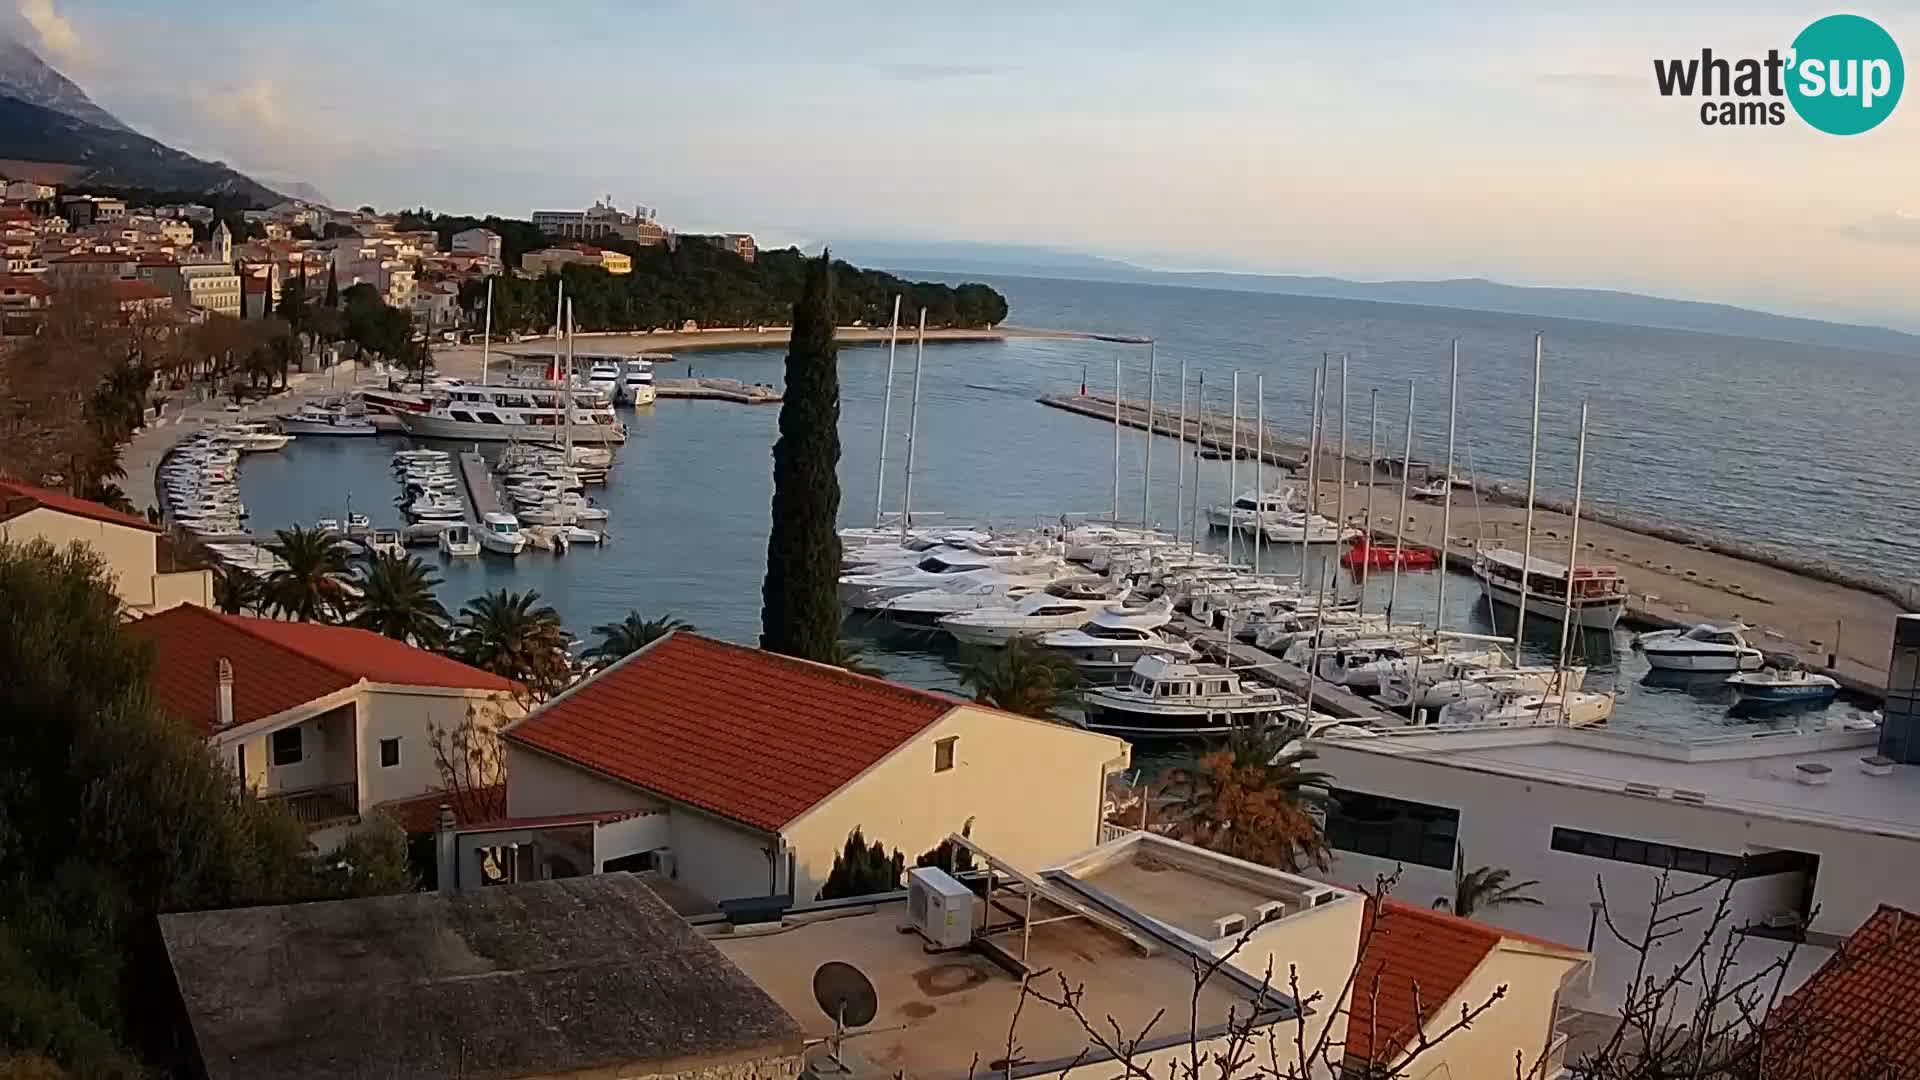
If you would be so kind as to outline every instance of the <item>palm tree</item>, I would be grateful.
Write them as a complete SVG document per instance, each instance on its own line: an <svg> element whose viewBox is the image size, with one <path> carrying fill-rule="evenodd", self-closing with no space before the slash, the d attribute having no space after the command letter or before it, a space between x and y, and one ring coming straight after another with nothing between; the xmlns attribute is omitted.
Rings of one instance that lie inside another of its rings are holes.
<svg viewBox="0 0 1920 1080"><path fill-rule="evenodd" d="M572 676L571 660L567 651L570 641L554 608L540 603L538 592L511 593L503 589L484 594L463 606L453 630L449 652L460 660L518 682L530 699L541 700L563 688Z"/></svg>
<svg viewBox="0 0 1920 1080"><path fill-rule="evenodd" d="M695 630L692 625L672 615L647 621L636 611L630 611L620 622L598 625L592 631L600 640L584 653L584 658L598 666L608 665L642 648L669 633L680 630Z"/></svg>
<svg viewBox="0 0 1920 1080"><path fill-rule="evenodd" d="M1329 866L1328 850L1314 809L1323 804L1330 781L1326 773L1301 768L1316 757L1311 750L1290 747L1300 732L1296 725L1267 724L1238 730L1221 746L1202 756L1194 768L1174 770L1164 790L1174 798L1171 813L1174 836L1187 842L1264 865L1299 871L1308 860L1323 870Z"/></svg>
<svg viewBox="0 0 1920 1080"><path fill-rule="evenodd" d="M361 595L358 612L351 621L352 625L371 630L388 637L428 648L437 648L446 638L448 613L433 591L442 581L424 562L410 554L380 553L363 568L357 582Z"/></svg>
<svg viewBox="0 0 1920 1080"><path fill-rule="evenodd" d="M335 621L345 616L353 601L348 582L349 567L343 550L334 536L317 529L309 530L297 527L276 531L276 542L267 547L287 565L268 576L265 588L267 605L280 613L300 621Z"/></svg>
<svg viewBox="0 0 1920 1080"><path fill-rule="evenodd" d="M1060 706L1077 703L1080 673L1071 660L1024 637L1015 637L1002 649L984 653L962 676L962 682L973 690L975 701L1023 716L1046 719L1059 719L1056 711Z"/></svg>
<svg viewBox="0 0 1920 1080"><path fill-rule="evenodd" d="M1537 879L1508 884L1512 872L1506 869L1483 866L1470 870L1466 870L1466 852L1462 846L1457 855L1455 871L1456 891L1453 904L1453 914L1468 918L1480 910L1516 905L1542 905L1543 901L1525 892L1541 883Z"/></svg>
<svg viewBox="0 0 1920 1080"><path fill-rule="evenodd" d="M264 602L264 592L261 580L252 573L243 570L216 567L213 571L213 598L215 607L225 614L236 615L260 610Z"/></svg>

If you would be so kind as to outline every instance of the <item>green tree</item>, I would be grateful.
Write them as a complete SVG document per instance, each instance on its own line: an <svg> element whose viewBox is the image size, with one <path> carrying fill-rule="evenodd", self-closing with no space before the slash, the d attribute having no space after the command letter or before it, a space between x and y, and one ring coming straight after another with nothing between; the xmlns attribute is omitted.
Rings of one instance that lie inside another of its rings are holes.
<svg viewBox="0 0 1920 1080"><path fill-rule="evenodd" d="M1323 804L1329 779L1324 773L1301 768L1315 757L1311 750L1289 748L1300 732L1296 725L1266 724L1237 729L1222 745L1203 755L1194 766L1172 771L1164 790L1174 798L1169 812L1175 838L1242 859L1296 872L1309 862L1325 870L1329 863L1324 836L1312 810Z"/></svg>
<svg viewBox="0 0 1920 1080"><path fill-rule="evenodd" d="M217 567L212 570L214 607L225 614L236 615L259 612L266 603L264 585L259 577L250 572L235 568Z"/></svg>
<svg viewBox="0 0 1920 1080"><path fill-rule="evenodd" d="M1529 890L1541 884L1537 879L1510 883L1511 870L1484 866L1467 870L1466 853L1462 845L1456 854L1454 914L1468 918L1481 911L1506 906L1539 906L1544 902L1529 894Z"/></svg>
<svg viewBox="0 0 1920 1080"><path fill-rule="evenodd" d="M841 547L836 527L840 496L837 468L839 460L839 390L833 312L833 271L827 254L808 267L806 286L793 309L793 333L786 361L786 387L779 420L780 435L773 449L774 494L763 597L761 646L771 651L820 662L832 662L839 644L841 609L838 593Z"/></svg>
<svg viewBox="0 0 1920 1080"><path fill-rule="evenodd" d="M856 827L848 836L841 852L837 853L827 878L816 898L820 900L842 899L900 890L905 867L904 855L896 849L890 856L882 843L876 840L869 848L860 827Z"/></svg>
<svg viewBox="0 0 1920 1080"><path fill-rule="evenodd" d="M538 592L513 593L503 589L483 594L464 605L455 624L449 648L450 654L462 661L517 682L530 700L542 700L563 689L573 676L568 648L571 642L555 609L541 603Z"/></svg>
<svg viewBox="0 0 1920 1080"><path fill-rule="evenodd" d="M1059 719L1058 708L1077 703L1081 678L1078 669L1069 658L1041 646L1029 637L1015 637L1001 650L981 650L974 663L963 675L963 683L974 691L974 701L1023 716L1045 719Z"/></svg>
<svg viewBox="0 0 1920 1080"><path fill-rule="evenodd" d="M346 556L337 536L329 532L296 526L290 529L276 530L276 542L268 544L268 549L285 563L285 567L269 573L265 585L265 600L273 610L287 617L301 621L335 622L344 618L353 605L353 599L347 587L349 572Z"/></svg>
<svg viewBox="0 0 1920 1080"><path fill-rule="evenodd" d="M306 308L306 278L303 271L291 278L283 288L280 301L275 312L296 333L304 329Z"/></svg>
<svg viewBox="0 0 1920 1080"><path fill-rule="evenodd" d="M124 629L110 571L90 548L0 544L0 699L0 799L0 1011L0 1049L40 1054L81 1076L135 1075L131 1060L147 1049L155 1066L173 1064L157 1056L170 1040L155 1005L171 988L155 916L163 912L314 899L353 891L388 891L396 882L364 876L346 883L308 860L306 833L280 805L239 796L233 775L210 756L199 733L156 710L149 693L150 650Z"/></svg>
<svg viewBox="0 0 1920 1080"><path fill-rule="evenodd" d="M440 647L447 638L448 612L434 593L441 580L435 571L412 554L379 553L362 566L356 582L361 594L351 624L394 639L430 649Z"/></svg>
<svg viewBox="0 0 1920 1080"><path fill-rule="evenodd" d="M620 622L599 625L593 628L593 634L598 638L597 642L584 653L582 657L598 666L609 665L674 631L695 629L691 624L671 615L651 620L645 619L636 611L630 611Z"/></svg>

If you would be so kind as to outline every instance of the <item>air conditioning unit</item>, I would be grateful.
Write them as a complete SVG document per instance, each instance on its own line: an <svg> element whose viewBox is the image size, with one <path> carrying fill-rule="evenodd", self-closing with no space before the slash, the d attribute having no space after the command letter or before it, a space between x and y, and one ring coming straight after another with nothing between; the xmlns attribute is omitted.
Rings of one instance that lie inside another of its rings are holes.
<svg viewBox="0 0 1920 1080"><path fill-rule="evenodd" d="M965 947L971 942L974 929L975 898L971 890L938 867L916 867L908 872L908 915L910 927L936 949L952 949Z"/></svg>
<svg viewBox="0 0 1920 1080"><path fill-rule="evenodd" d="M1799 914L1793 911L1768 913L1762 920L1767 928L1777 930L1793 930L1800 928L1801 922Z"/></svg>

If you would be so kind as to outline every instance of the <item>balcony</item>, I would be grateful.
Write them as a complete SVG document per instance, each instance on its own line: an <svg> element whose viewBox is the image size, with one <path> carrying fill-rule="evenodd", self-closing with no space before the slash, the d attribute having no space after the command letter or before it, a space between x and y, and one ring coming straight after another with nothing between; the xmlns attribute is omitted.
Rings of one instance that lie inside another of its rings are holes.
<svg viewBox="0 0 1920 1080"><path fill-rule="evenodd" d="M310 830L326 827L357 816L358 795L356 783L327 785L266 796L262 800L281 803L301 825Z"/></svg>

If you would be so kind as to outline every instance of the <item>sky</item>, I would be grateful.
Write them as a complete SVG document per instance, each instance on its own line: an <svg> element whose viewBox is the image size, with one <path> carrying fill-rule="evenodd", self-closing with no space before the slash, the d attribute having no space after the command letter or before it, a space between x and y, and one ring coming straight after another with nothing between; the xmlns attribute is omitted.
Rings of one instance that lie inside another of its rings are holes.
<svg viewBox="0 0 1920 1080"><path fill-rule="evenodd" d="M1763 55L1834 9L1872 16L1920 63L1920 3L1880 1L1839 9L1763 0L1582 3L1491 0L1255 3L1003 2L934 5L708 0L691 2L450 0L200 3L178 0L14 0L13 31L135 129L268 182L308 180L340 204L511 214L583 206L599 196L658 208L661 221L682 231L752 231L763 244L932 240L1033 245L1119 258L1154 268L1324 274L1370 280L1480 276L1516 284L1616 288L1920 331L1920 91L1871 133L1843 139L1804 126L1704 128L1694 102L1659 97L1651 77L1654 57Z"/></svg>

